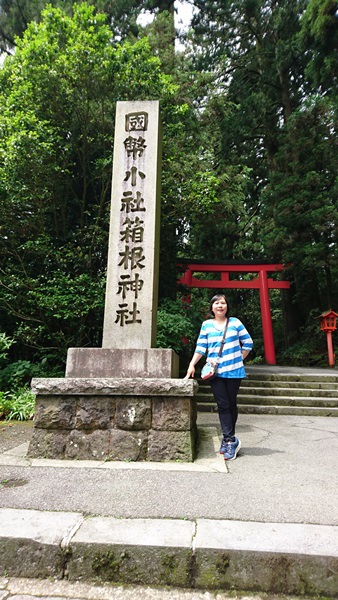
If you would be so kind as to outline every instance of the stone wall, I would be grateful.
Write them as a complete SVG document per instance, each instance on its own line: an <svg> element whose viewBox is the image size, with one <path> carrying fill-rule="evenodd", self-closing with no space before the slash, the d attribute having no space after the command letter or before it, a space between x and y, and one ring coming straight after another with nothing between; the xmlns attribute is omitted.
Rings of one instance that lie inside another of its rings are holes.
<svg viewBox="0 0 338 600"><path fill-rule="evenodd" d="M54 459L156 461L193 461L196 442L196 395L199 386L194 380L152 379L133 378L129 379L75 378L51 379L32 379L32 389L37 394L34 422L34 429L28 452L28 457Z"/></svg>

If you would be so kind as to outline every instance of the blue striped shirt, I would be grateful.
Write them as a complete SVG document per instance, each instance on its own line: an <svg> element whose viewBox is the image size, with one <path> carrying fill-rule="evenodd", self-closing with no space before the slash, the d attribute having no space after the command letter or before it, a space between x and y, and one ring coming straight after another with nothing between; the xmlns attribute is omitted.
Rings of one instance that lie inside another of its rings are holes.
<svg viewBox="0 0 338 600"><path fill-rule="evenodd" d="M218 354L223 337L224 329L220 330L215 328L215 319L210 319L203 322L197 342L195 352L203 355L207 355L207 360L213 361L217 360L218 364L217 373L217 377L230 378L245 378L246 375L243 363L242 350L250 351L254 345L251 337L240 320L235 317L230 317L226 337L221 356L218 359Z"/></svg>

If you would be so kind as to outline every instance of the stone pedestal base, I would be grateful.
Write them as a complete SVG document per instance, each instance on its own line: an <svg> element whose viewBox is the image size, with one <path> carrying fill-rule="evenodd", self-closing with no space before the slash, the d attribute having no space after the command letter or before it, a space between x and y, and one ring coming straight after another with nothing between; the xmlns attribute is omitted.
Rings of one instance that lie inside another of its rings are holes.
<svg viewBox="0 0 338 600"><path fill-rule="evenodd" d="M193 461L196 441L196 419L197 415L195 398L198 388L197 382L189 380L132 378L128 379L96 378L68 378L62 379L32 379L32 390L37 395L33 436L28 451L28 456L36 458L95 460L166 461Z"/></svg>
<svg viewBox="0 0 338 600"><path fill-rule="evenodd" d="M87 378L91 377L118 378L177 378L179 375L179 357L173 350L169 349L150 348L146 349L131 349L85 348L69 348L67 356L66 373L66 377L78 378L83 377Z"/></svg>

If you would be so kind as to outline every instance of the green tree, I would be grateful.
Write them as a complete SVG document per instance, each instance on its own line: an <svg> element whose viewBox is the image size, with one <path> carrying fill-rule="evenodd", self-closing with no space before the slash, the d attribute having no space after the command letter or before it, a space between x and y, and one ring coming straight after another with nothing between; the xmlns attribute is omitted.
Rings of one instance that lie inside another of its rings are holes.
<svg viewBox="0 0 338 600"><path fill-rule="evenodd" d="M167 98L173 92L167 78L161 75L159 60L152 56L147 40L112 46L110 28L105 23L105 16L96 14L93 7L82 3L74 8L74 17L69 16L60 9L47 7L40 23L31 22L18 46L14 58L8 59L1 73L0 120L0 248L1 262L0 315L8 333L25 346L29 357L46 351L64 354L68 346L97 345L100 340L107 247L113 133L116 100Z"/></svg>
<svg viewBox="0 0 338 600"><path fill-rule="evenodd" d="M240 193L231 211L233 236L232 243L226 245L231 252L225 258L266 258L265 244L261 234L260 212L262 205L262 192L276 166L276 159L281 131L295 109L301 101L303 76L303 58L297 42L300 28L300 15L306 3L297 1L276 3L244 0L217 2L195 0L200 10L194 20L193 50L196 66L213 72L217 94L210 98L205 111L207 115L206 122L212 123L211 144L214 150L214 165L219 177L224 176L231 167L238 173L243 173ZM231 192L230 197L235 200L236 195Z"/></svg>
<svg viewBox="0 0 338 600"><path fill-rule="evenodd" d="M28 0L20 0L16 1L8 0L0 0L0 52L8 52L14 48L15 44L15 36L21 36L27 27L29 22L37 15L39 15L46 3L42 0L35 2L34 4Z"/></svg>
<svg viewBox="0 0 338 600"><path fill-rule="evenodd" d="M293 263L299 310L303 321L311 310L328 308L338 302L337 273L338 258L337 254L338 180L336 167L338 146L337 139L338 117L335 105L327 98L310 98L299 110L294 112L285 129L283 139L276 157L278 168L271 175L270 184L265 188L266 242L267 248L273 256L280 256L285 263Z"/></svg>
<svg viewBox="0 0 338 600"><path fill-rule="evenodd" d="M206 114L215 116L217 136L211 137L218 161L214 166L219 177L231 167L246 166L247 183L242 189L242 200L236 204L232 193L233 213L239 226L233 244L226 245L235 257L292 262L288 274L292 281L291 293L284 296L283 316L288 322L287 341L292 339L292 329L299 328L309 316L312 308L321 306L337 296L335 243L336 195L335 161L336 113L334 102L316 100L316 93L332 94L335 86L329 83L325 73L335 77L332 67L336 58L333 35L336 30L336 2L298 1L263 2L256 0L242 0L217 2L195 0L200 10L193 23L195 34L192 40L196 66L213 72L218 86L218 98L208 98ZM224 215L226 222L225 232L232 228L230 216ZM326 69L323 74L319 65L325 63ZM234 109L229 111L229 101Z"/></svg>
<svg viewBox="0 0 338 600"><path fill-rule="evenodd" d="M335 0L309 0L305 13L303 15L301 23L302 24L301 37L303 48L307 53L310 59L307 64L306 73L307 78L312 86L326 94L329 93L337 94L338 52L338 21L337 17L338 9L338 2Z"/></svg>
<svg viewBox="0 0 338 600"><path fill-rule="evenodd" d="M172 25L171 41L172 45L175 39L174 22L174 0L87 0L87 4L94 6L98 12L106 15L116 42L129 38L134 40L138 37L141 28L137 23L137 19L142 10L157 13L166 12L170 14ZM33 0L0 0L0 52L11 52L16 45L15 37L21 37L31 21L40 22L42 11L48 6L60 8L68 14L72 14L73 5L81 3L81 0Z"/></svg>

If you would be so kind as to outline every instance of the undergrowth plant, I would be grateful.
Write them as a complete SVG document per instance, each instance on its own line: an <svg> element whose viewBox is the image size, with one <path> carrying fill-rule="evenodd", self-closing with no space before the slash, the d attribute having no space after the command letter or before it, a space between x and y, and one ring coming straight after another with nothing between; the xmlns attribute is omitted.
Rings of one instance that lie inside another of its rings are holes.
<svg viewBox="0 0 338 600"><path fill-rule="evenodd" d="M0 419L23 421L32 419L34 415L35 400L35 396L31 390L27 387L16 390L15 392L0 392Z"/></svg>

